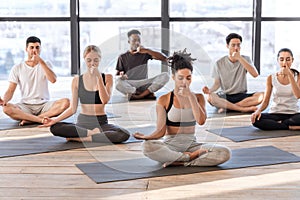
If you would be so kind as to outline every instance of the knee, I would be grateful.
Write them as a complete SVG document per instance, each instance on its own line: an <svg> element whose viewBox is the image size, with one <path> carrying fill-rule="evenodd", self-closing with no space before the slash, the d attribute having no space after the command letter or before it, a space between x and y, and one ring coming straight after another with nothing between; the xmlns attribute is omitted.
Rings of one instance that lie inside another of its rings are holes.
<svg viewBox="0 0 300 200"><path fill-rule="evenodd" d="M218 165L223 163L227 161L231 158L231 150L226 146L221 145L218 145L214 146L212 151L212 155L216 161L216 163L214 164Z"/></svg>
<svg viewBox="0 0 300 200"><path fill-rule="evenodd" d="M63 98L61 104L61 109L65 110L66 109L70 106L70 100L67 98Z"/></svg>
<svg viewBox="0 0 300 200"><path fill-rule="evenodd" d="M124 84L121 84L125 81L123 79L122 81L119 77L116 81L116 86L115 86L117 90L121 90L122 87L120 87Z"/></svg>
<svg viewBox="0 0 300 200"><path fill-rule="evenodd" d="M164 84L163 85L167 83L168 82L170 77L168 73L166 72L162 72L164 73L160 74L160 79L163 81L160 81Z"/></svg>
<svg viewBox="0 0 300 200"><path fill-rule="evenodd" d="M164 80L168 81L170 77L168 73L166 72L164 72L161 74Z"/></svg>
<svg viewBox="0 0 300 200"><path fill-rule="evenodd" d="M56 130L60 127L59 126L58 124L53 124L55 125L50 126L50 132L55 136L60 136L59 132Z"/></svg>
<svg viewBox="0 0 300 200"><path fill-rule="evenodd" d="M148 155L152 153L157 150L156 146L156 142L158 141L155 140L145 140L142 145L143 154L146 155Z"/></svg>
<svg viewBox="0 0 300 200"><path fill-rule="evenodd" d="M130 133L127 131L121 128L120 129L116 131L116 136L114 138L110 138L110 141L113 143L120 143L124 142L128 140L130 136Z"/></svg>
<svg viewBox="0 0 300 200"><path fill-rule="evenodd" d="M222 146L222 150L221 150L223 153L223 157L222 155L223 159L222 162L226 162L227 161L231 158L231 154L232 154L230 149L228 147L224 146Z"/></svg>
<svg viewBox="0 0 300 200"><path fill-rule="evenodd" d="M14 112L14 110L12 106L3 106L3 111L6 115L11 116Z"/></svg>

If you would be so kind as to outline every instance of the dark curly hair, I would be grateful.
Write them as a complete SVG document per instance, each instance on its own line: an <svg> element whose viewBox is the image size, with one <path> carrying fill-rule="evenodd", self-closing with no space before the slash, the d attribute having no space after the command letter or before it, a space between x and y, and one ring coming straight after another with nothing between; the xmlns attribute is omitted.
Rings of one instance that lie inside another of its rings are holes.
<svg viewBox="0 0 300 200"><path fill-rule="evenodd" d="M168 63L172 70L172 74L175 74L175 72L181 69L190 69L192 73L193 71L193 69L192 62L197 59L193 58L191 58L191 53L187 53L186 48L182 51L178 51L173 53L173 55L168 58Z"/></svg>

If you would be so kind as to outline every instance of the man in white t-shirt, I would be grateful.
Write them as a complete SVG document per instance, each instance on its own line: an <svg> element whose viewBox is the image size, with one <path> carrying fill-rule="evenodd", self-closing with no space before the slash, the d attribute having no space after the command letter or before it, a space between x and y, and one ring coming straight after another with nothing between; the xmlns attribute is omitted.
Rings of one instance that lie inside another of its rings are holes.
<svg viewBox="0 0 300 200"><path fill-rule="evenodd" d="M231 110L243 112L254 112L257 108L256 106L262 102L264 92L247 93L247 76L246 78L247 71L251 76L256 77L259 75L254 65L248 56L241 55L240 52L242 40L241 36L235 33L230 33L226 38L227 47L229 51L229 55L225 56L221 58L216 62L212 72L212 76L214 79L214 83L209 89L207 86L203 87L203 92L208 95L207 99L210 104L218 108L218 113L224 112L226 109ZM220 88L222 89L216 93L213 93Z"/></svg>
<svg viewBox="0 0 300 200"><path fill-rule="evenodd" d="M41 47L41 43L40 39L34 36L32 36L26 39L26 51L28 55L27 60L12 67L9 77L9 86L2 99L0 96L0 105L3 106L3 112L13 119L20 121L20 125L24 125L28 123L42 123L45 117L51 117L61 114L69 105L69 99L65 98L54 101L50 101L50 97L48 87L48 80L52 83L56 83L56 74L52 71L50 62L46 62L40 57ZM13 95L18 84L21 92L21 101L16 104L9 103L13 96Z"/></svg>

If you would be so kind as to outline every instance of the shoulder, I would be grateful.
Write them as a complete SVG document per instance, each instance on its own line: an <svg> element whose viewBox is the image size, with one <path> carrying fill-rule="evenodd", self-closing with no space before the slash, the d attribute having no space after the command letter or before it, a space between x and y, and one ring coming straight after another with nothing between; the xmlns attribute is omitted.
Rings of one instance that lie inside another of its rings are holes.
<svg viewBox="0 0 300 200"><path fill-rule="evenodd" d="M272 81L275 76L276 78L276 74L272 74L268 76L267 79L267 85L270 85L268 84L272 85Z"/></svg>
<svg viewBox="0 0 300 200"><path fill-rule="evenodd" d="M130 51L126 51L126 52L120 54L119 57L120 58L127 56L128 56L129 52Z"/></svg>
<svg viewBox="0 0 300 200"><path fill-rule="evenodd" d="M17 73L21 71L19 70L24 70L25 68L24 69L25 63L23 62L21 63L16 64L11 68L11 72L13 73Z"/></svg>
<svg viewBox="0 0 300 200"><path fill-rule="evenodd" d="M166 108L167 108L168 103L169 105L171 93L170 91L169 93L165 94L158 98L157 103L157 104L161 105Z"/></svg>
<svg viewBox="0 0 300 200"><path fill-rule="evenodd" d="M224 56L220 58L215 61L215 63L217 66L224 63L228 58L228 56Z"/></svg>
<svg viewBox="0 0 300 200"><path fill-rule="evenodd" d="M112 74L106 74L104 73L106 79L112 79L113 78Z"/></svg>
<svg viewBox="0 0 300 200"><path fill-rule="evenodd" d="M23 62L13 65L12 69L19 69L25 67L25 62Z"/></svg>
<svg viewBox="0 0 300 200"><path fill-rule="evenodd" d="M198 102L205 102L205 98L203 94L201 93L195 93L195 94L197 98Z"/></svg>
<svg viewBox="0 0 300 200"><path fill-rule="evenodd" d="M78 85L79 81L79 75L75 75L72 81L72 85L75 85L73 84ZM81 76L82 76L82 75L81 74Z"/></svg>

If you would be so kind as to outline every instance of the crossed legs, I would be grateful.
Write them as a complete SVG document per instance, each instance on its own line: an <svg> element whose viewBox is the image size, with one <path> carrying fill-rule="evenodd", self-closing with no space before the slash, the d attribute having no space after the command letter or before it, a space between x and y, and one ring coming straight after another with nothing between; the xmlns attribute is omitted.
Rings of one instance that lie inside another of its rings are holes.
<svg viewBox="0 0 300 200"><path fill-rule="evenodd" d="M45 116L46 117L52 117L58 115L68 108L70 103L68 98L64 98L54 102L52 106L47 110L38 115L32 114L28 112L23 111L20 107L14 104L8 104L5 106L3 106L3 112L10 117L15 120L20 120L20 125L24 125L30 123L35 123L33 122L42 123Z"/></svg>
<svg viewBox="0 0 300 200"><path fill-rule="evenodd" d="M244 99L236 103L232 103L225 99L220 97L215 93L213 93L209 94L207 99L210 104L218 108L219 108L218 112L221 113L227 109L242 112L254 112L257 108L256 106L262 102L263 98L263 92L258 92L256 93L255 93L251 96Z"/></svg>

